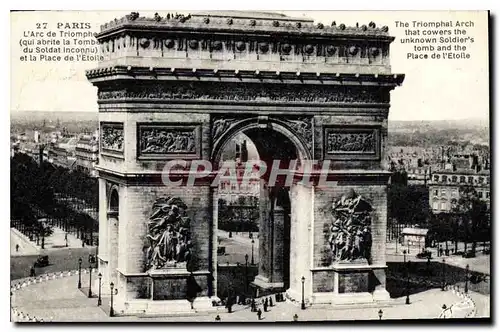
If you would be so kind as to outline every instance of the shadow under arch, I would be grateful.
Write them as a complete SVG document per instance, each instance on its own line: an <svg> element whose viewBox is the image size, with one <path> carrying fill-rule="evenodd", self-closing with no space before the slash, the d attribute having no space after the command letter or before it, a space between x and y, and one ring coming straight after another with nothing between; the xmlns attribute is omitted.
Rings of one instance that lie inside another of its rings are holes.
<svg viewBox="0 0 500 332"><path fill-rule="evenodd" d="M118 187L115 185L114 185L110 188L109 193L109 198L108 211L111 212L118 212L119 210L119 198Z"/></svg>

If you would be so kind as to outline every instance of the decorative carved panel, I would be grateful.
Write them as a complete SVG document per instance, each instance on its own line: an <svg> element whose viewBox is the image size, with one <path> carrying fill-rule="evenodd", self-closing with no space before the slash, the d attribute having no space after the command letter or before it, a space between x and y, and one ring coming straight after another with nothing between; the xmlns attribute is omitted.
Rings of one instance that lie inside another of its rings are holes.
<svg viewBox="0 0 500 332"><path fill-rule="evenodd" d="M200 156L201 147L200 140L200 126L191 124L187 125L167 123L169 124L138 124L137 134L138 140L138 157L143 158L165 158L169 159L176 158L196 158Z"/></svg>
<svg viewBox="0 0 500 332"><path fill-rule="evenodd" d="M313 136L312 127L313 127L312 123L313 119L312 117L286 117L284 118L278 118L283 121L284 121L305 144L308 150L312 152Z"/></svg>
<svg viewBox="0 0 500 332"><path fill-rule="evenodd" d="M119 154L123 154L124 148L124 130L123 123L101 122L100 137L101 151L104 153Z"/></svg>
<svg viewBox="0 0 500 332"><path fill-rule="evenodd" d="M341 126L337 127L325 127L324 131L323 142L324 159L345 159L354 160L358 159L363 160L375 160L380 158L380 131L378 127L358 127Z"/></svg>
<svg viewBox="0 0 500 332"><path fill-rule="evenodd" d="M279 85L267 84L250 84L244 83L240 84L222 83L218 84L210 83L183 84L178 82L151 86L139 85L112 91L98 91L99 100L134 99L141 99L152 100L156 99L167 100L219 100L236 101L282 102L321 103L327 102L338 103L389 103L389 93L387 89L374 87L321 86L290 85L285 88Z"/></svg>
<svg viewBox="0 0 500 332"><path fill-rule="evenodd" d="M223 116L213 116L212 127L212 141L215 142L226 132L237 123L241 119L231 118L227 118Z"/></svg>

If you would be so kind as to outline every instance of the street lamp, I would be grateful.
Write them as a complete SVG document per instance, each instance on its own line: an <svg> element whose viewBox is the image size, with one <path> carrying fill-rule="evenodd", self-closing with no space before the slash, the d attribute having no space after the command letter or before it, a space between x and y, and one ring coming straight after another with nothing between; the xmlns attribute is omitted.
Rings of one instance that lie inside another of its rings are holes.
<svg viewBox="0 0 500 332"><path fill-rule="evenodd" d="M251 259L251 263L252 265L256 264L254 262L254 242L255 242L253 238L252 239L251 243L252 245Z"/></svg>
<svg viewBox="0 0 500 332"><path fill-rule="evenodd" d="M100 272L98 275L99 282L98 295L98 299L97 306L100 306L102 304L101 293L101 285L102 275Z"/></svg>
<svg viewBox="0 0 500 332"><path fill-rule="evenodd" d="M305 277L303 275L301 279L302 283L302 296L301 309L304 310L305 308L304 290Z"/></svg>
<svg viewBox="0 0 500 332"><path fill-rule="evenodd" d="M245 291L248 295L248 261L249 257L248 254L245 254Z"/></svg>
<svg viewBox="0 0 500 332"><path fill-rule="evenodd" d="M88 298L91 298L92 296L92 292L91 288L92 282L92 255L89 255L89 285Z"/></svg>
<svg viewBox="0 0 500 332"><path fill-rule="evenodd" d="M445 260L443 257L442 264L442 289L440 290L445 291L446 278L445 273L446 273L445 270L446 263L445 265Z"/></svg>
<svg viewBox="0 0 500 332"><path fill-rule="evenodd" d="M468 293L468 289L469 273L469 264L467 264L466 267L466 272L465 287L465 293Z"/></svg>
<svg viewBox="0 0 500 332"><path fill-rule="evenodd" d="M381 308L378 312L379 320L381 320L383 315L383 312Z"/></svg>
<svg viewBox="0 0 500 332"><path fill-rule="evenodd" d="M110 302L110 317L113 317L114 316L113 301L113 296L114 284L112 281L110 284L111 293Z"/></svg>
<svg viewBox="0 0 500 332"><path fill-rule="evenodd" d="M409 275L409 270L411 261L409 260L408 259L407 266L407 275L406 292L406 299L405 304L409 305L410 304L409 291L410 280Z"/></svg>
<svg viewBox="0 0 500 332"><path fill-rule="evenodd" d="M78 287L78 289L81 289L81 270L82 260L81 256L78 260L79 268L78 267L79 271Z"/></svg>
<svg viewBox="0 0 500 332"><path fill-rule="evenodd" d="M407 251L405 250L403 250L404 260L405 265L406 263L406 257Z"/></svg>

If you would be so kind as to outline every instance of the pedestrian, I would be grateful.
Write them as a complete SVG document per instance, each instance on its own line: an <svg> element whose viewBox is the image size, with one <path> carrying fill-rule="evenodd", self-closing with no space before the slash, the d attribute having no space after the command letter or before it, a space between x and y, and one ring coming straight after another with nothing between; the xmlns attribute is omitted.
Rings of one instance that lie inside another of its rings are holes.
<svg viewBox="0 0 500 332"><path fill-rule="evenodd" d="M439 249L439 256L443 256L443 249L440 244Z"/></svg>
<svg viewBox="0 0 500 332"><path fill-rule="evenodd" d="M251 311L254 312L256 311L256 305L255 300L256 299L252 298L251 303Z"/></svg>
<svg viewBox="0 0 500 332"><path fill-rule="evenodd" d="M263 304L264 312L267 312L268 310L268 299L266 298Z"/></svg>
<svg viewBox="0 0 500 332"><path fill-rule="evenodd" d="M30 277L34 277L36 276L34 264L30 269Z"/></svg>
<svg viewBox="0 0 500 332"><path fill-rule="evenodd" d="M272 307L273 305L272 297L269 297L269 306Z"/></svg>
<svg viewBox="0 0 500 332"><path fill-rule="evenodd" d="M221 319L219 315L218 314L215 318L216 321L220 321Z"/></svg>
<svg viewBox="0 0 500 332"><path fill-rule="evenodd" d="M229 296L227 300L226 307L228 311L228 313L232 313L233 299L233 298Z"/></svg>
<svg viewBox="0 0 500 332"><path fill-rule="evenodd" d="M81 240L82 242L82 248L85 247L85 243L83 239Z"/></svg>
<svg viewBox="0 0 500 332"><path fill-rule="evenodd" d="M16 252L20 251L19 250L19 244L16 244Z"/></svg>
<svg viewBox="0 0 500 332"><path fill-rule="evenodd" d="M262 312L260 308L259 308L257 312L258 320L261 320Z"/></svg>

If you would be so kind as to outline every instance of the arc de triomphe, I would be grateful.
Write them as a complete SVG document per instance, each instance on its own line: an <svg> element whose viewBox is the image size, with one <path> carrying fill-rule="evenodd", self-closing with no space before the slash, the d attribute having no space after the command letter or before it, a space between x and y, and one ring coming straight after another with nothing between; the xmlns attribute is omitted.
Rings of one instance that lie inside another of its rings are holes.
<svg viewBox="0 0 500 332"><path fill-rule="evenodd" d="M386 300L390 297L385 289L385 244L388 172L384 160L390 91L403 82L404 75L391 73L388 48L393 40L386 27L379 27L374 23L352 27L334 23L328 26L305 18L293 18L279 14L238 12L221 14L168 15L145 18L134 12L102 26L98 38L103 58L97 68L87 72L88 80L98 88L100 134L99 179L100 190L99 223L99 267L105 285L113 282L116 288L115 309L116 314L158 313L209 309L217 293L217 187L211 186L211 175L197 180L194 186L165 183L164 165L173 160L184 160L186 166L170 171L170 181L185 181L193 171L189 166L201 160L219 166L221 152L228 141L240 133L246 134L254 143L262 160L298 160L301 166L312 160L327 166L327 186L315 185L326 169L313 169L310 175L313 184L295 183L287 188L270 185L264 176L261 188L261 215L259 239L259 274L252 283L258 292L286 291L290 299L300 301L303 287L306 305L321 303L354 303Z"/></svg>

